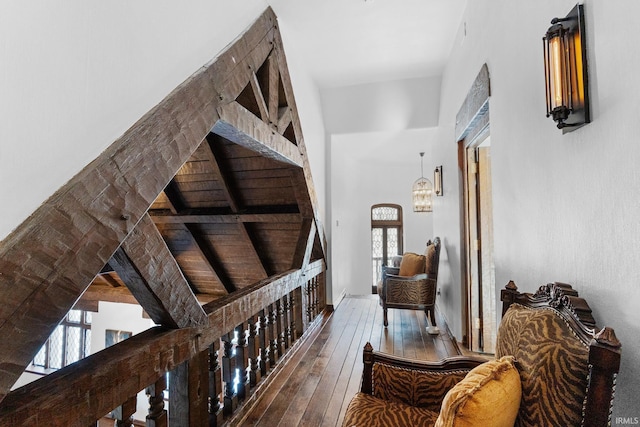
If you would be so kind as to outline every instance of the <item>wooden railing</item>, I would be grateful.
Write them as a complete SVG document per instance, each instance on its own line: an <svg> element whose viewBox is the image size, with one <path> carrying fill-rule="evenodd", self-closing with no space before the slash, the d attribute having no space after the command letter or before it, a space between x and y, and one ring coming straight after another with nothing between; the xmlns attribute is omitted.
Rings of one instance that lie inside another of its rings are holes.
<svg viewBox="0 0 640 427"><path fill-rule="evenodd" d="M205 328L170 329L155 327L11 392L0 404L0 426L96 426L98 420L110 413L116 426L132 426L132 416L136 410L136 394L144 389L150 398L146 426L222 426L240 410L242 404L255 394L258 387L325 308L325 271L324 260L312 262L305 270L291 270L230 294L203 306L209 318L209 326ZM169 372L169 412L165 407L166 372Z"/></svg>

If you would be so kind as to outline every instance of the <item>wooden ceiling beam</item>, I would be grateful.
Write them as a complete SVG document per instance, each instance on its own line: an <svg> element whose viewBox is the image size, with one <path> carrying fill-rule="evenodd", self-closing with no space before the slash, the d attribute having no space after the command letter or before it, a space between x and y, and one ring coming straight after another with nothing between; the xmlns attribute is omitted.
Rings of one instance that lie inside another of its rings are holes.
<svg viewBox="0 0 640 427"><path fill-rule="evenodd" d="M300 221L300 214L296 213L241 213L219 214L215 215L209 214L195 214L173 215L165 215L160 213L150 212L150 216L156 224L166 223L217 224L248 223L287 223Z"/></svg>
<svg viewBox="0 0 640 427"><path fill-rule="evenodd" d="M268 101L270 124L273 128L277 127L278 122L279 102L280 104L279 95L280 73L278 67L278 63L274 56L273 52L267 59L268 73Z"/></svg>
<svg viewBox="0 0 640 427"><path fill-rule="evenodd" d="M214 249L204 236L198 224L183 224L194 244L193 246L200 256L201 258L205 260L214 278L221 283L228 293L231 293L237 290L235 285L228 276L224 267L220 261L220 257L216 254Z"/></svg>
<svg viewBox="0 0 640 427"><path fill-rule="evenodd" d="M156 323L167 327L178 328L200 326L206 325L208 320L177 263L149 215L145 215L133 231L114 254L110 263L142 307Z"/></svg>
<svg viewBox="0 0 640 427"><path fill-rule="evenodd" d="M258 78L255 72L252 72L250 81L251 85L258 107L260 113L260 117L263 121L267 122L269 119L269 108L263 96Z"/></svg>
<svg viewBox="0 0 640 427"><path fill-rule="evenodd" d="M212 127L211 131L235 143L243 146L267 158L299 167L303 167L303 157L297 146L274 130L270 126L248 111L245 107L234 101L219 107L220 120Z"/></svg>

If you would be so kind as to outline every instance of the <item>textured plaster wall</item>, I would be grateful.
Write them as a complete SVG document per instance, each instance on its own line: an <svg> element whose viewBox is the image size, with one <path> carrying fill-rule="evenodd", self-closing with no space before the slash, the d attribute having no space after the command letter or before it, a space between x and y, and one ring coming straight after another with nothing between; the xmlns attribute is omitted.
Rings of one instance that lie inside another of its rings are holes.
<svg viewBox="0 0 640 427"><path fill-rule="evenodd" d="M523 291L534 291L539 285L553 281L569 282L589 301L598 324L612 326L623 344L622 365L617 388L614 418L640 416L637 397L640 392L640 312L638 308L640 301L640 178L637 165L640 161L637 139L640 132L640 84L635 71L640 65L639 36L636 29L640 3L632 0L585 1L588 56L592 95L593 123L564 136L545 115L544 86L541 39L552 17L566 15L576 2L543 0L528 3L505 0L477 0L468 4L451 57L443 77L438 141L432 152L436 163L443 162L446 171L458 171L454 131L455 116L483 62L488 64L491 82L490 105L494 208L496 292L513 278ZM445 243L451 276L439 301L457 338L461 338L461 312L459 205L459 184L451 172L445 178L445 195L434 208L434 232L447 237Z"/></svg>

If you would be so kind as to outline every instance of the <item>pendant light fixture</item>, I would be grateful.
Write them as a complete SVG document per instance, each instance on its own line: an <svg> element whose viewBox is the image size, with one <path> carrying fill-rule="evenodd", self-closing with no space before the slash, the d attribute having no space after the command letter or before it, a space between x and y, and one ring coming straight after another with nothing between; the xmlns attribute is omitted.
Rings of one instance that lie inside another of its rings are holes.
<svg viewBox="0 0 640 427"><path fill-rule="evenodd" d="M421 162L421 178L415 181L412 188L413 204L413 212L432 212L432 198L433 188L432 184L428 179L424 178L423 169L423 160L424 152L420 152Z"/></svg>

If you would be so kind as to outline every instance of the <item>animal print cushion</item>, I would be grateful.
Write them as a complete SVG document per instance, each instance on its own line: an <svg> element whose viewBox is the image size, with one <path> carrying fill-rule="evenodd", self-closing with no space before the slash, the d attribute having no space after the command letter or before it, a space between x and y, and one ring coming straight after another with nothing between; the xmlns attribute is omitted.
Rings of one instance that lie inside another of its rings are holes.
<svg viewBox="0 0 640 427"><path fill-rule="evenodd" d="M513 303L503 317L498 333L496 356L513 355L516 359L522 387L522 400L515 427L562 426L578 426L582 424L582 410L587 388L588 345L571 332L564 319L551 309L532 309Z"/></svg>
<svg viewBox="0 0 640 427"><path fill-rule="evenodd" d="M443 399L447 392L458 382L462 380L469 371L462 370L442 372L412 370L379 363L375 363L373 367L373 395L383 400L397 402L431 409L438 413Z"/></svg>
<svg viewBox="0 0 640 427"><path fill-rule="evenodd" d="M363 393L357 393L350 403L343 422L343 427L382 427L397 426L416 427L421 426L432 427L438 415L437 412L396 402L391 402Z"/></svg>
<svg viewBox="0 0 640 427"><path fill-rule="evenodd" d="M513 356L506 356L498 360L489 361L476 367L467 374L465 378L454 386L445 396L435 427L470 427L474 426L513 427L519 409L521 397L521 388L519 375L514 365Z"/></svg>

